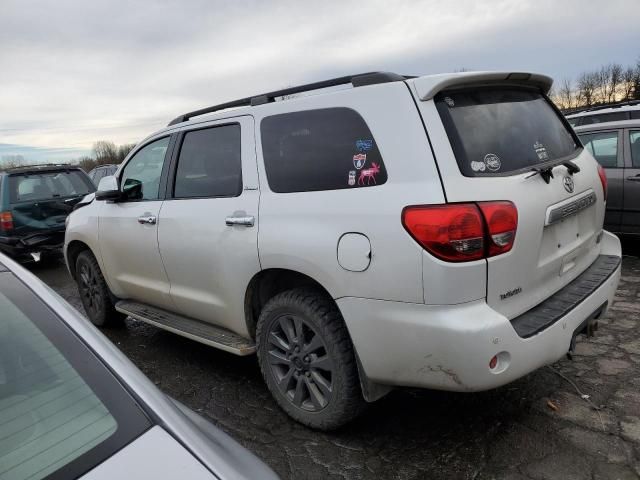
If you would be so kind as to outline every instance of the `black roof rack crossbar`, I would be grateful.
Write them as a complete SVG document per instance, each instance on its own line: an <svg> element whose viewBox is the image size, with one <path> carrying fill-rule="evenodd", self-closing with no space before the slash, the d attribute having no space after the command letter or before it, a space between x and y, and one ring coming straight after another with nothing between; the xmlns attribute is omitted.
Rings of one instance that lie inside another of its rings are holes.
<svg viewBox="0 0 640 480"><path fill-rule="evenodd" d="M244 106L255 106L273 102L276 98L320 89L349 84L350 83L355 87L398 81L402 81L413 77L404 76L389 72L369 72L367 73L340 77L336 78L284 89L228 102L194 111L181 115L170 122L167 126L171 126L180 123L185 122L194 117L226 109Z"/></svg>
<svg viewBox="0 0 640 480"><path fill-rule="evenodd" d="M627 101L606 103L598 105L586 107L580 107L572 109L566 109L562 112L566 115L571 115L579 113L601 110L611 108L618 108L626 106L632 106L640 104L640 100L631 100Z"/></svg>

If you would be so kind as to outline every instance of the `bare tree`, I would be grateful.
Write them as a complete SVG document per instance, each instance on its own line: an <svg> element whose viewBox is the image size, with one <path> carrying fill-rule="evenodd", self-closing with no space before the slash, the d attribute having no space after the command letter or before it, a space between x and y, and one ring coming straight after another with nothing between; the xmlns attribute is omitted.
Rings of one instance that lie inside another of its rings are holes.
<svg viewBox="0 0 640 480"><path fill-rule="evenodd" d="M12 154L8 155L3 155L0 159L0 171L12 168L23 166L25 164L25 160L23 156L18 154Z"/></svg>
<svg viewBox="0 0 640 480"><path fill-rule="evenodd" d="M623 68L621 64L613 63L615 64L610 64L608 68L609 72L609 82L607 94L607 102L611 103L617 100L618 92L621 87L623 76Z"/></svg>
<svg viewBox="0 0 640 480"><path fill-rule="evenodd" d="M569 109L576 107L576 101L573 88L572 82L570 78L564 77L560 85L559 92L559 97L562 108Z"/></svg>
<svg viewBox="0 0 640 480"><path fill-rule="evenodd" d="M578 91L579 99L578 104L586 106L590 106L594 104L595 100L597 84L598 84L598 72L583 72L578 79Z"/></svg>
<svg viewBox="0 0 640 480"><path fill-rule="evenodd" d="M622 100L630 100L632 97L634 89L634 85L638 70L637 68L632 67L628 67L622 72L621 93Z"/></svg>
<svg viewBox="0 0 640 480"><path fill-rule="evenodd" d="M118 150L116 146L113 142L100 140L94 143L93 150L95 158L96 164L98 165L110 163L114 163L118 156Z"/></svg>

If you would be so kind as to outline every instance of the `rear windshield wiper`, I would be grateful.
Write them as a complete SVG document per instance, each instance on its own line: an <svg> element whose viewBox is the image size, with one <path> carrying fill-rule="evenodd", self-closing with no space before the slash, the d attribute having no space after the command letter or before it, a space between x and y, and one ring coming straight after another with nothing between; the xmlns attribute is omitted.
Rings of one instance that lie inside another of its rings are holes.
<svg viewBox="0 0 640 480"><path fill-rule="evenodd" d="M558 165L562 165L566 167L569 174L572 175L576 173L580 172L580 167L571 161L567 160L556 164L549 165L543 168L534 167L530 170L534 173L532 173L524 179L527 179L535 175L539 174L545 182L545 183L550 184L550 179L554 177L552 170Z"/></svg>

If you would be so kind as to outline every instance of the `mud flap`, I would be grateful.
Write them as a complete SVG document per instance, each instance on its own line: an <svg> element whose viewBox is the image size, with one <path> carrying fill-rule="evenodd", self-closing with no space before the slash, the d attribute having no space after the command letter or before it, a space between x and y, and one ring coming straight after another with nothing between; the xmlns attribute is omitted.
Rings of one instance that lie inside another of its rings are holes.
<svg viewBox="0 0 640 480"><path fill-rule="evenodd" d="M567 353L567 356L571 361L575 352L577 337L582 334L589 338L593 337L598 329L598 320L606 309L608 302L603 303L597 310L581 323L575 330L571 338L569 349Z"/></svg>

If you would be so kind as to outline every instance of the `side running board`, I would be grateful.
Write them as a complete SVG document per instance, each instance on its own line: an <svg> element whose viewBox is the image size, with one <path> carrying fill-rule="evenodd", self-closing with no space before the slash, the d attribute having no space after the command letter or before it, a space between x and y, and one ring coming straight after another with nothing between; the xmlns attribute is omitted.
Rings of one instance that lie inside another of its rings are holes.
<svg viewBox="0 0 640 480"><path fill-rule="evenodd" d="M257 350L254 342L226 329L173 313L168 311L143 304L126 300L122 300L115 304L116 310L133 318L210 346L241 356L252 354Z"/></svg>

